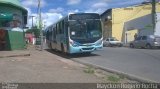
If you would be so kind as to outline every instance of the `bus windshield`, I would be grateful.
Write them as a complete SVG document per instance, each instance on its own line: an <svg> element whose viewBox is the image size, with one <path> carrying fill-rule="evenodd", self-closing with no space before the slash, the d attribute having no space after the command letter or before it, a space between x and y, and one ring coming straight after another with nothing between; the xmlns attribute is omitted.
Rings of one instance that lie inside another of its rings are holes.
<svg viewBox="0 0 160 89"><path fill-rule="evenodd" d="M96 41L102 37L102 31L101 24L100 20L77 20L75 21L71 21L69 22L70 24L69 23L70 27L70 37L71 39L80 43L92 43Z"/></svg>

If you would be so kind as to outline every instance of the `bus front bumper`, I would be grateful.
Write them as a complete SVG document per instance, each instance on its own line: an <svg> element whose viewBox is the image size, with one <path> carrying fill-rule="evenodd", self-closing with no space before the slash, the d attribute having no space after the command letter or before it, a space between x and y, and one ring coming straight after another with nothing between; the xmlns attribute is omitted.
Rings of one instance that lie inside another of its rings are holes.
<svg viewBox="0 0 160 89"><path fill-rule="evenodd" d="M97 46L85 47L81 46L77 47L70 47L70 53L80 53L89 52L93 52L94 51L102 48L102 44L101 46Z"/></svg>

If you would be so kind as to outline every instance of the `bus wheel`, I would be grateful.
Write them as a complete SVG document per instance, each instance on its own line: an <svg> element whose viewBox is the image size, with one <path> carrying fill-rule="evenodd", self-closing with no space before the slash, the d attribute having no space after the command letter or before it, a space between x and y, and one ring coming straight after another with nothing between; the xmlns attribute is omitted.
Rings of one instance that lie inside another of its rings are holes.
<svg viewBox="0 0 160 89"><path fill-rule="evenodd" d="M64 52L64 47L62 43L61 46L61 51Z"/></svg>
<svg viewBox="0 0 160 89"><path fill-rule="evenodd" d="M147 44L146 47L148 49L152 49L152 46L149 44Z"/></svg>
<svg viewBox="0 0 160 89"><path fill-rule="evenodd" d="M53 49L52 46L51 42L49 45L50 50L51 49Z"/></svg>

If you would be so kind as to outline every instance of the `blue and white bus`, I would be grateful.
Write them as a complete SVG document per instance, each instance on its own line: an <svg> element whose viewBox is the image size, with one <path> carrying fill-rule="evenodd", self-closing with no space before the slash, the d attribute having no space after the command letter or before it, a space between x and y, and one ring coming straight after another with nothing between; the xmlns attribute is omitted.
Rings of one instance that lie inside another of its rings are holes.
<svg viewBox="0 0 160 89"><path fill-rule="evenodd" d="M49 48L61 51L67 53L71 54L76 53L90 53L98 49L102 48L103 44L102 27L101 22L100 15L96 13L76 13L74 14L70 14L67 16L58 21L58 22L51 25L47 27L45 31L46 33L46 40Z"/></svg>

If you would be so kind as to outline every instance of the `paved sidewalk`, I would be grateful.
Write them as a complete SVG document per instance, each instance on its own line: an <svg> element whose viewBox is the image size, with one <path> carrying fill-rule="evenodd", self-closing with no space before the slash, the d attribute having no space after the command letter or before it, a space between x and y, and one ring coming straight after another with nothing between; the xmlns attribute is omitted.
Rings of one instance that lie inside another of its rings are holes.
<svg viewBox="0 0 160 89"><path fill-rule="evenodd" d="M29 50L16 50L12 51L0 51L0 58L11 57L24 56L30 56L30 54Z"/></svg>
<svg viewBox="0 0 160 89"><path fill-rule="evenodd" d="M102 82L104 81L96 76L97 75L92 74L88 74L84 72L84 65L79 64L69 60L64 59L61 57L53 54L47 51L42 51L34 50L34 48L31 48L31 49L24 51L25 50L17 51L6 51L0 52L1 57L0 60L0 71L1 69L0 76L0 82L6 82L25 83L93 83ZM28 54L29 52L30 56L17 56L20 55ZM12 57L13 55L18 55L13 57Z"/></svg>

